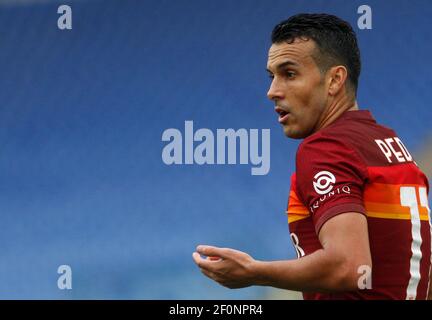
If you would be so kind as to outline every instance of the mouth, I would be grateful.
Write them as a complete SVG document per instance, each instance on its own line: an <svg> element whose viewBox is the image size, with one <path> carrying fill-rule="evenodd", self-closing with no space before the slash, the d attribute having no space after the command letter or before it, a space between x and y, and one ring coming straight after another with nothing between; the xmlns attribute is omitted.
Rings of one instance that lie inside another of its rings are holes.
<svg viewBox="0 0 432 320"><path fill-rule="evenodd" d="M275 110L279 115L278 122L282 124L284 124L287 120L290 113L283 109L277 106L275 109Z"/></svg>

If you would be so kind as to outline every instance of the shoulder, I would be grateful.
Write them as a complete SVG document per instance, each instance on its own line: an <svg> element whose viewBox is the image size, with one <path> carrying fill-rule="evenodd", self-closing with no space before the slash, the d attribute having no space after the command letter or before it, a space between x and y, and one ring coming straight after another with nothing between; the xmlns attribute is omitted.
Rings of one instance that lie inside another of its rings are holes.
<svg viewBox="0 0 432 320"><path fill-rule="evenodd" d="M297 185L303 184L310 185L311 181L318 178L321 175L333 177L329 180L351 181L355 180L359 182L365 180L368 175L366 163L348 138L346 134L334 134L335 131L323 130L305 139L299 146L296 156L296 161Z"/></svg>
<svg viewBox="0 0 432 320"><path fill-rule="evenodd" d="M335 131L323 130L312 135L304 139L300 144L297 150L297 159L317 155L333 154L349 152L356 152L354 147L348 138L347 135L342 132Z"/></svg>

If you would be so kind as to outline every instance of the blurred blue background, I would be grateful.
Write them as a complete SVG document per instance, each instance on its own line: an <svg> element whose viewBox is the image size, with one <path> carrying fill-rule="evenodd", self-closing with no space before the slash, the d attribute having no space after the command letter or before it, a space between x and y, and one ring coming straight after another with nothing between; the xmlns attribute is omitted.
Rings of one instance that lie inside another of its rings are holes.
<svg viewBox="0 0 432 320"><path fill-rule="evenodd" d="M298 142L284 137L271 103L266 97L269 81L265 70L271 30L276 23L298 12L331 12L352 23L358 35L363 64L358 97L360 108L371 110L378 121L395 129L413 154L427 155L429 151L432 90L430 54L432 47L431 25L432 5L431 1L366 1L372 7L373 30L359 30L357 9L365 1L293 1L165 0L13 1L0 1L0 299L250 299L275 297L269 288L255 287L237 290L226 289L205 278L194 265L191 256L197 244L204 243L240 249L261 260L287 259L296 257L289 238L285 209ZM250 165L197 165L167 166L162 161L162 132L170 127L184 131L184 120L193 120L195 128L271 129L271 169L267 176L251 176ZM73 11L73 30L63 32L57 28L57 9L60 4L69 4ZM59 290L57 268L65 263L73 269L73 290Z"/></svg>

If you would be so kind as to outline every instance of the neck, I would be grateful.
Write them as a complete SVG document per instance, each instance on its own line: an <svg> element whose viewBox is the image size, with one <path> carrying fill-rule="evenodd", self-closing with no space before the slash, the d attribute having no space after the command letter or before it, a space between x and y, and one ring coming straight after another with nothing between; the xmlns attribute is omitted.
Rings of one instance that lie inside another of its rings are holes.
<svg viewBox="0 0 432 320"><path fill-rule="evenodd" d="M341 116L344 112L358 110L358 105L356 100L351 99L345 95L340 99L336 100L328 106L322 114L315 128L314 133L326 127L332 123Z"/></svg>

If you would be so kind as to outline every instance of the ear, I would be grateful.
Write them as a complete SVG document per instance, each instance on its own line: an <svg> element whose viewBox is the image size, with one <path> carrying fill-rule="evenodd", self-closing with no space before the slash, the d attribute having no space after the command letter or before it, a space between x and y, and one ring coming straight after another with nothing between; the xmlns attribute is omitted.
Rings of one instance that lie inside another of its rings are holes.
<svg viewBox="0 0 432 320"><path fill-rule="evenodd" d="M340 66L335 66L331 68L328 72L329 78L329 84L328 91L329 95L334 96L338 94L345 86L348 74L347 70L345 66L339 65Z"/></svg>

